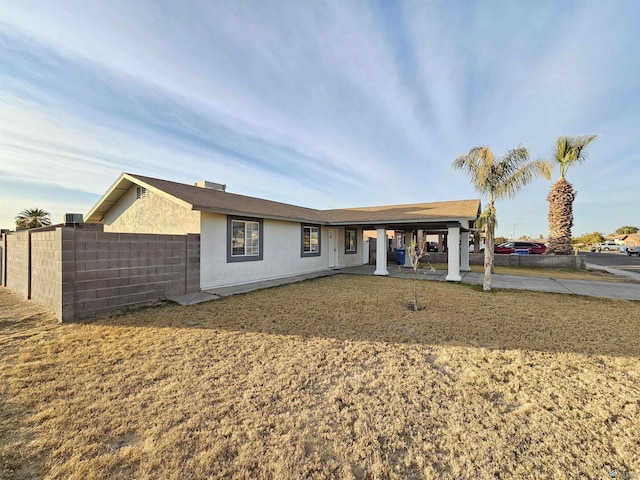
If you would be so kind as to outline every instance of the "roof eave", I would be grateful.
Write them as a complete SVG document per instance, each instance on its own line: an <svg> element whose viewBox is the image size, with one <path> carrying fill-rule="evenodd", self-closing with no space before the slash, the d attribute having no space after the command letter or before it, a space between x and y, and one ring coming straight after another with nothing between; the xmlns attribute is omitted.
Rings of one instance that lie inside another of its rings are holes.
<svg viewBox="0 0 640 480"><path fill-rule="evenodd" d="M193 210L209 213L243 217L248 217L291 222L310 223L320 225L327 225L328 223L322 220L309 218L285 216L252 212L228 209L220 209L202 206L194 205Z"/></svg>
<svg viewBox="0 0 640 480"><path fill-rule="evenodd" d="M101 197L98 201L86 215L84 221L88 223L100 223L103 221L104 215L126 192L130 188L130 184L125 190L121 185L126 181L130 182L130 180L125 177L129 176L125 173L122 173L113 183L107 191ZM102 208L105 204L109 205L106 211Z"/></svg>
<svg viewBox="0 0 640 480"><path fill-rule="evenodd" d="M107 212L127 193L133 184L138 185L161 195L189 209L193 209L193 206L189 203L153 186L146 182L134 176L127 173L122 173L95 205L87 214L85 218L85 222L90 223L102 223Z"/></svg>
<svg viewBox="0 0 640 480"><path fill-rule="evenodd" d="M463 216L459 217L446 217L411 219L395 219L391 218L381 219L375 219L351 221L340 221L334 222L330 221L326 223L329 225L339 226L358 225L370 225L375 224L379 225L392 224L405 224L409 225L414 224L427 224L431 223L444 224L452 222L471 221L478 217L468 216Z"/></svg>

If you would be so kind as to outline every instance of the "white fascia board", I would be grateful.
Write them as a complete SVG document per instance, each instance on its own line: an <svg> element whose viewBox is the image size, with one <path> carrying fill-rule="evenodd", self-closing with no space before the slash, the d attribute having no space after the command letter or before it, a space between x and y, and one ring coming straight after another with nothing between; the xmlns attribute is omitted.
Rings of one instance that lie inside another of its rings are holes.
<svg viewBox="0 0 640 480"><path fill-rule="evenodd" d="M85 216L85 222L93 223L102 221L104 214L108 209L104 213L99 208L108 203L110 208L124 193L129 187L122 193L118 194L116 190L122 189L121 184L124 182L126 174L122 173L113 183L92 208ZM100 217L91 221L94 215ZM113 196L114 199L106 200Z"/></svg>
<svg viewBox="0 0 640 480"><path fill-rule="evenodd" d="M124 174L125 178L129 179L132 183L136 184L154 192L190 210L195 210L194 206L190 203L176 197L160 189L141 180L134 176L128 174Z"/></svg>
<svg viewBox="0 0 640 480"><path fill-rule="evenodd" d="M161 195L189 209L192 209L192 205L165 192L145 182L140 180L136 177L126 173L122 173L88 213L85 217L85 222L90 223L102 222L104 216L133 185L138 185Z"/></svg>

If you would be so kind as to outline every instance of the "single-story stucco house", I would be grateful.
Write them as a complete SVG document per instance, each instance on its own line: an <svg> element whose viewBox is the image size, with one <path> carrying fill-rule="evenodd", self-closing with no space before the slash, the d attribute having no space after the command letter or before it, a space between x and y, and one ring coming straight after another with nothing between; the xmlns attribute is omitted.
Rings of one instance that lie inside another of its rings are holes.
<svg viewBox="0 0 640 480"><path fill-rule="evenodd" d="M468 233L480 212L480 199L328 210L316 210L227 192L225 185L204 181L190 185L123 172L85 217L86 222L103 224L105 232L163 234L200 234L200 286L202 290L363 264L363 230L377 230L376 275L387 275L386 229L401 231L408 237L418 230L447 232L448 281L461 281L460 271L469 271Z"/></svg>

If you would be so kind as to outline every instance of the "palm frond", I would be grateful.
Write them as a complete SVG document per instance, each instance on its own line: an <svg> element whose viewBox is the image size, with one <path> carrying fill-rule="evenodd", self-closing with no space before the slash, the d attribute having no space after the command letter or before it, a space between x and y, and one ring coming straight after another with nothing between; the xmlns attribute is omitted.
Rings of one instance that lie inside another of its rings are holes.
<svg viewBox="0 0 640 480"><path fill-rule="evenodd" d="M596 133L591 135L575 136L577 137L565 136L559 137L556 143L556 148L553 156L555 160L560 166L560 178L564 178L569 167L575 164L581 163L586 160L587 156L585 149L592 141L599 137Z"/></svg>
<svg viewBox="0 0 640 480"><path fill-rule="evenodd" d="M478 230L484 230L489 221L492 220L494 225L497 225L497 219L495 216L495 212L492 212L487 206L481 213L476 220L474 224L474 228Z"/></svg>
<svg viewBox="0 0 640 480"><path fill-rule="evenodd" d="M470 179L476 190L482 193L485 189L487 173L486 174L487 165L493 164L493 155L490 149L485 146L471 148L468 154L459 156L451 165L455 168L464 171Z"/></svg>
<svg viewBox="0 0 640 480"><path fill-rule="evenodd" d="M507 177L503 179L500 190L496 194L496 198L508 197L513 198L521 188L530 183L539 176L541 176L546 179L550 179L552 168L550 162L538 159L522 165Z"/></svg>
<svg viewBox="0 0 640 480"><path fill-rule="evenodd" d="M18 214L15 218L16 226L24 228L34 228L52 225L49 217L50 213L38 208L34 208L32 209L25 209Z"/></svg>

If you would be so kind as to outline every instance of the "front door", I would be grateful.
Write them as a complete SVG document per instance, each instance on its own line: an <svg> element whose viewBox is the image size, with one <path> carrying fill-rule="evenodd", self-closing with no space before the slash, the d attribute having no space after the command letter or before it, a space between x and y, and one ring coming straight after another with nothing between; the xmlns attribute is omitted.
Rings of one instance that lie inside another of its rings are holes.
<svg viewBox="0 0 640 480"><path fill-rule="evenodd" d="M334 229L329 229L328 254L328 268L337 268L337 248L338 230Z"/></svg>

